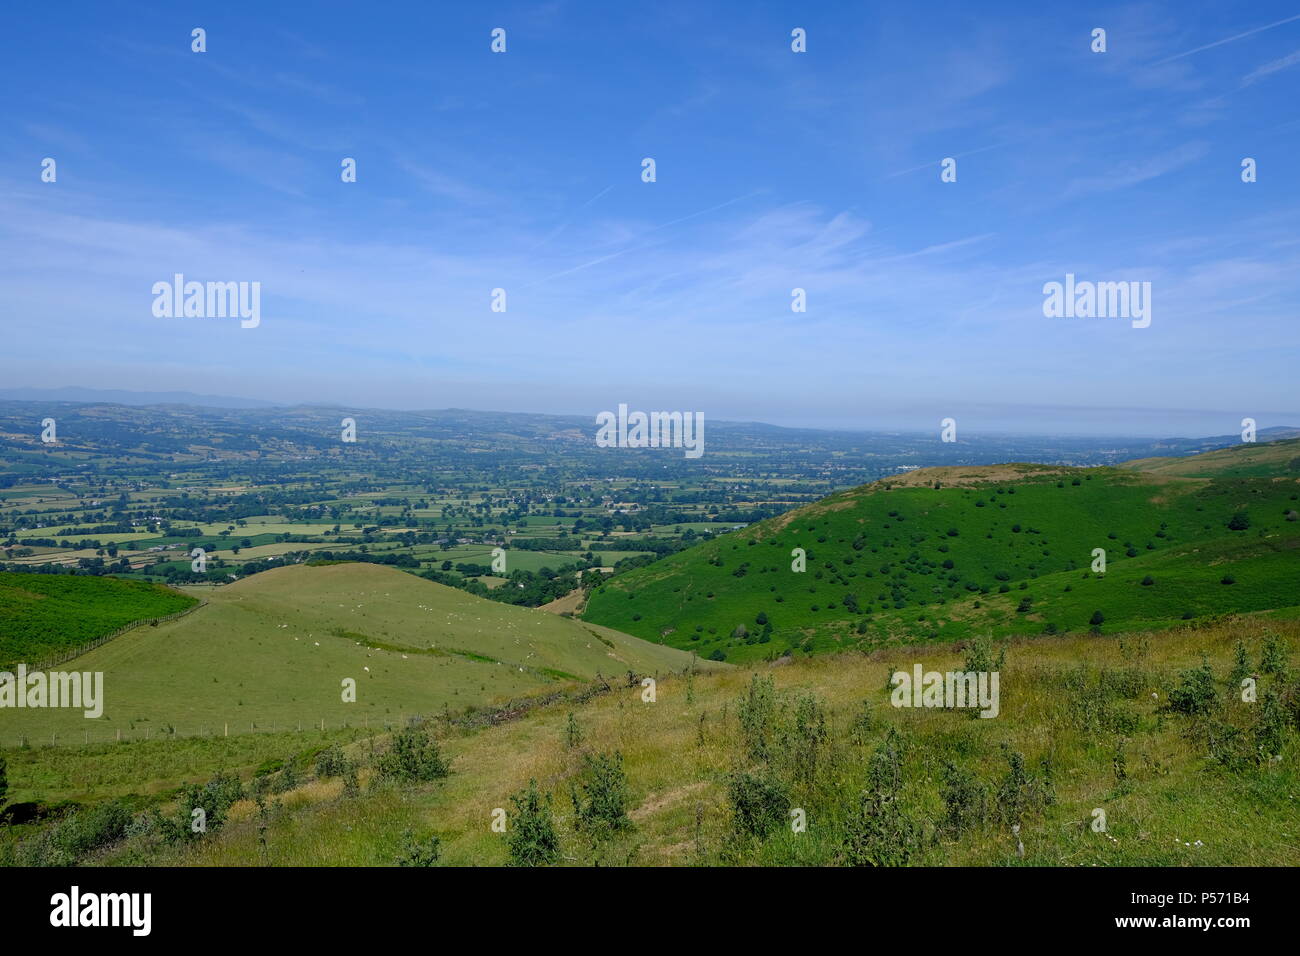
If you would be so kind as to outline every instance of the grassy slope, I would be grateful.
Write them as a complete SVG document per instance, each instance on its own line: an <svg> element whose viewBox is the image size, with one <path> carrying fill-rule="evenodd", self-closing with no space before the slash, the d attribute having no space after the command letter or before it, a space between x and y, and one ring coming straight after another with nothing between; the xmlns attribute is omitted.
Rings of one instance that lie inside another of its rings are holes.
<svg viewBox="0 0 1300 956"><path fill-rule="evenodd" d="M849 490L617 577L591 594L584 618L706 655L721 649L732 662L767 658L794 646L817 651L906 640L963 638L975 633L1034 633L1052 625L1062 632L1087 630L1093 611L1102 610L1109 630L1146 627L1206 614L1282 607L1300 603L1293 585L1300 525L1285 519L1300 497L1300 478L1291 475L1205 478L1164 477L1131 470L998 466L919 470L901 478ZM1104 583L1088 573L1094 547L1107 550L1108 570ZM1227 520L1243 508L1253 521L1246 531L1228 531ZM1285 452L1272 463L1284 469L1300 442L1277 443ZM793 548L807 551L807 572L791 571ZM1022 597L1031 597L1034 610L1019 621L1013 611ZM1231 472L1233 460L1216 451L1210 467ZM763 631L760 612L772 623L768 643L754 642ZM1253 445L1237 461L1259 465ZM750 634L749 641L731 636L742 624ZM1225 575L1238 578L1236 587L1218 584ZM1149 573L1156 582L1147 588L1136 583ZM856 613L845 599L849 594L858 600Z"/></svg>
<svg viewBox="0 0 1300 956"><path fill-rule="evenodd" d="M107 577L24 574L0 572L0 670L20 661L33 662L89 642L133 621L164 616L186 609L195 603L195 599L162 586Z"/></svg>
<svg viewBox="0 0 1300 956"><path fill-rule="evenodd" d="M690 656L598 626L538 611L495 603L389 568L362 563L319 567L296 566L265 572L223 588L203 589L209 605L175 622L134 630L60 668L104 672L106 704L103 718L90 721L74 710L6 710L0 742L9 747L22 735L40 742L56 732L66 740L110 740L120 730L126 738L159 733L169 726L184 734L262 729L349 723L379 726L402 715L461 709L553 689L566 683L605 674L665 672L687 666ZM357 703L341 701L341 681L346 677L357 681Z"/></svg>
<svg viewBox="0 0 1300 956"><path fill-rule="evenodd" d="M1266 443L1238 445L1193 456L1138 459L1126 463L1121 467L1164 476L1205 477L1233 476L1240 477L1271 475L1300 474L1300 441L1291 439Z"/></svg>
<svg viewBox="0 0 1300 956"><path fill-rule="evenodd" d="M295 865L390 864L398 854L403 829L441 837L444 864L500 864L508 859L502 836L490 830L490 814L533 777L552 795L566 861L609 864L774 863L821 864L834 861L845 817L865 782L868 759L891 726L902 732L905 742L903 805L930 833L942 814L942 767L947 760L972 773L994 792L1008 767L999 749L1004 742L1024 755L1031 771L1046 757L1052 761L1056 803L1024 821L1025 865L1300 865L1300 824L1293 812L1300 755L1295 729L1287 731L1281 761L1231 772L1210 762L1192 718L1158 713L1180 673L1207 654L1220 680L1221 720L1250 730L1260 705L1241 704L1224 681L1236 640L1243 637L1256 663L1265 628L1281 633L1293 649L1300 643L1300 622L1244 618L1207 628L1182 628L1142 641L1102 637L1047 638L1013 644L1002 668L1002 715L989 721L950 711L893 709L884 690L887 672L917 663L938 671L960 666L961 654L935 644L882 654L825 656L759 670L774 678L780 695L813 692L827 709L829 734L814 785L791 787L788 802L808 811L807 834L780 828L765 841L734 840L726 791L727 772L746 764L736 714L751 673L740 669L660 682L657 703L642 703L638 689L619 689L576 710L585 741L577 751L563 745L569 704L540 709L517 721L476 731L440 730L454 772L443 782L400 790L378 787L345 799L339 781L309 782L283 797L284 809L271 815L265 854L260 850L254 806L237 803L226 829L186 851L122 846L105 860L213 865ZM581 752L618 750L624 755L634 830L601 847L592 847L573 830L567 789L580 780ZM959 835L923 840L913 863L1016 865L1015 844L1004 825L990 821ZM113 748L101 748L82 757L88 773L96 773ZM1117 781L1113 760L1122 734L1128 780ZM1129 683L1123 692L1102 692L1102 673ZM1088 828L1095 807L1106 810L1108 833ZM872 714L869 730L856 735L851 726L865 707ZM362 739L348 749L364 762L370 745ZM1127 721L1122 733L1106 721ZM1291 678L1300 659L1290 653Z"/></svg>

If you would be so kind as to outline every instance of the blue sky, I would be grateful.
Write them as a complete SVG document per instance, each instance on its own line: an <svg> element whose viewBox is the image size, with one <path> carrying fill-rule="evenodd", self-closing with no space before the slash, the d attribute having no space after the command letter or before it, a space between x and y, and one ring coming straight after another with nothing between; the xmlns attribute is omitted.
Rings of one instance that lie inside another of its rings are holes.
<svg viewBox="0 0 1300 956"><path fill-rule="evenodd" d="M0 23L0 335L0 379L10 385L161 389L396 408L464 407L591 414L618 406L701 411L711 418L836 427L931 428L950 415L966 430L1163 435L1233 433L1247 415L1266 425L1300 424L1296 369L1300 350L1300 4L653 3L229 4L7 5ZM1042 286L1069 273L1088 280L1152 282L1152 326L1135 330L1127 320L1044 318ZM196 281L260 281L263 319L255 330L228 319L155 319L151 286L179 272ZM957 157L958 182L939 182L942 158ZM357 159L358 182L340 182L341 158ZM1257 159L1258 183L1241 183L1240 161ZM58 182L40 182L42 158L57 159ZM791 288L807 289L808 312L791 312ZM1090 52L1092 28L1107 29L1107 53ZM507 30L507 53L489 51L492 28ZM192 28L207 30L207 53L190 52ZM792 28L807 30L807 53L790 52ZM641 182L641 158L656 159L657 183ZM489 311L495 287L507 289L508 312Z"/></svg>

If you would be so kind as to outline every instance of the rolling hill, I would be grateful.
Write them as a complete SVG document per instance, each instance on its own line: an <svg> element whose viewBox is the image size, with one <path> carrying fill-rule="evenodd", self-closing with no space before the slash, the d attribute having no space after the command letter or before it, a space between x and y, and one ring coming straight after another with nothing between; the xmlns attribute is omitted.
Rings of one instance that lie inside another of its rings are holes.
<svg viewBox="0 0 1300 956"><path fill-rule="evenodd" d="M977 633L1024 634L1148 628L1220 614L1300 606L1297 573L1300 569L1300 475L1291 464L1300 454L1300 440L1220 450L1184 459L1147 459L1114 469L1019 464L921 469L840 493L613 578L591 593L584 619L730 662L769 658L797 649L810 652L924 640L961 639ZM1106 573L1092 572L1096 549L1105 550ZM798 548L804 552L805 570L795 571Z"/></svg>
<svg viewBox="0 0 1300 956"><path fill-rule="evenodd" d="M11 746L19 739L111 740L161 734L232 733L340 725L382 727L409 715L463 710L548 691L603 675L666 673L689 665L690 655L595 625L530 609L492 602L386 567L368 564L296 565L259 574L224 587L196 589L209 603L176 621L135 629L59 668L105 673L104 717L90 721L74 710L16 710L5 713L2 745ZM343 679L356 680L356 702L342 701Z"/></svg>

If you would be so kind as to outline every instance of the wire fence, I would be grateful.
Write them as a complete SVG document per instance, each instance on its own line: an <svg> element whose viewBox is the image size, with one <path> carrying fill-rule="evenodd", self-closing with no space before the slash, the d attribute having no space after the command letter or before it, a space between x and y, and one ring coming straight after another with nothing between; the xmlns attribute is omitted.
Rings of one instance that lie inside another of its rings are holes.
<svg viewBox="0 0 1300 956"><path fill-rule="evenodd" d="M348 730L381 733L438 720L450 728L473 729L509 722L539 708L565 702L571 705L580 705L618 688L639 690L639 676L634 675L625 684L598 676L597 682L522 698L487 707L472 706L456 713L447 708L435 712L372 718L336 720L320 716L307 721L263 722L242 718L236 721L201 722L186 731L166 721L157 726L120 728L84 727L80 731L53 730L47 735L16 734L0 736L0 748L12 743L20 748L42 746L66 747L93 744L223 737L251 734ZM655 681L662 680L656 670Z"/></svg>
<svg viewBox="0 0 1300 956"><path fill-rule="evenodd" d="M269 723L245 720L215 722L196 725L188 730L169 724L163 726L107 729L86 727L78 731L56 730L43 735L23 734L0 736L0 749L11 744L20 748L42 746L67 747L80 745L238 736L251 734L351 730L382 732L414 726L432 719L447 719L445 714L434 715L402 715L382 719L342 720L331 721L326 718L305 721Z"/></svg>
<svg viewBox="0 0 1300 956"><path fill-rule="evenodd" d="M198 603L180 611L165 616L142 619L125 624L112 632L73 648L63 650L43 660L27 665L29 671L43 671L74 659L116 638L129 631L142 626L155 626L181 618L207 605L206 599L200 599Z"/></svg>

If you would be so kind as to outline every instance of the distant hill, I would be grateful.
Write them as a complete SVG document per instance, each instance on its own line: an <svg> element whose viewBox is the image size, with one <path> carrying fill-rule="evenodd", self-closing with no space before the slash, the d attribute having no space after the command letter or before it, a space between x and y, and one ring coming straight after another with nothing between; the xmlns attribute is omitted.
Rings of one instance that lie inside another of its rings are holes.
<svg viewBox="0 0 1300 956"><path fill-rule="evenodd" d="M735 662L769 657L795 649L809 652L923 640L960 639L981 633L1020 634L1088 631L1100 611L1103 632L1161 626L1220 614L1300 605L1295 583L1300 564L1300 472L1293 466L1300 441L1241 446L1187 459L1136 462L1125 468L1078 468L1026 464L929 468L851 489L613 578L591 593L584 619ZM1105 549L1106 574L1093 574L1094 549ZM791 570L796 548L806 553L806 572Z"/></svg>
<svg viewBox="0 0 1300 956"><path fill-rule="evenodd" d="M1166 476L1199 477L1290 475L1300 478L1300 439L1292 439L1236 445L1190 457L1161 457L1138 459L1123 463L1120 467Z"/></svg>
<svg viewBox="0 0 1300 956"><path fill-rule="evenodd" d="M156 392L113 389L94 389L70 386L50 389L30 388L10 388L0 389L0 400L119 404L131 406L178 405L239 409L276 407L276 403L255 399L200 394L183 391Z"/></svg>
<svg viewBox="0 0 1300 956"><path fill-rule="evenodd" d="M539 611L488 601L391 568L371 564L297 565L255 575L221 588L193 588L210 603L175 621L129 631L63 667L105 673L105 719L91 727L77 711L17 711L6 713L3 744L12 746L14 734L48 737L51 731L109 739L111 731L173 726L188 734L229 726L231 732L325 724L381 727L406 715L460 711L604 677L623 680L625 673L663 674L689 666L689 653L646 642L600 626ZM81 583L88 593L107 582L91 577L59 577L57 581ZM357 702L342 701L343 679L356 680Z"/></svg>

